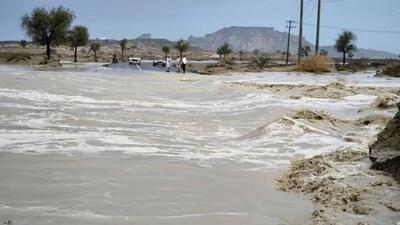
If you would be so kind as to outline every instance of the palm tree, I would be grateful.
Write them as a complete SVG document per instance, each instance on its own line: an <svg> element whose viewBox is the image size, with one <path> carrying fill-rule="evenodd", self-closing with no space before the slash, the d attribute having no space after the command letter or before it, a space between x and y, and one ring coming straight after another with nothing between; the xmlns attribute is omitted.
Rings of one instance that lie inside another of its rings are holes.
<svg viewBox="0 0 400 225"><path fill-rule="evenodd" d="M346 31L339 35L339 36L336 42L335 47L337 51L343 53L343 65L347 64L346 63L346 54L351 53L357 50L357 48L354 42L357 39L355 34L349 31Z"/></svg>
<svg viewBox="0 0 400 225"><path fill-rule="evenodd" d="M167 58L169 53L170 53L170 47L166 46L163 46L161 50L163 50L161 51L165 54L165 58Z"/></svg>
<svg viewBox="0 0 400 225"><path fill-rule="evenodd" d="M127 47L128 40L126 39L124 39L120 41L121 52L122 56L122 60L124 60L124 52Z"/></svg>
<svg viewBox="0 0 400 225"><path fill-rule="evenodd" d="M225 42L220 48L218 48L217 52L220 56L220 59L222 55L224 60L225 60L226 56L232 53L232 49L231 51L229 44Z"/></svg>
<svg viewBox="0 0 400 225"><path fill-rule="evenodd" d="M178 51L180 55L181 60L183 57L183 53L187 51L188 51L189 47L190 49L190 44L188 42L181 39L180 40L179 39L174 47L178 50Z"/></svg>
<svg viewBox="0 0 400 225"><path fill-rule="evenodd" d="M98 62L97 51L100 50L100 46L101 47L99 43L92 43L90 47L90 50L94 52L94 61L97 62Z"/></svg>

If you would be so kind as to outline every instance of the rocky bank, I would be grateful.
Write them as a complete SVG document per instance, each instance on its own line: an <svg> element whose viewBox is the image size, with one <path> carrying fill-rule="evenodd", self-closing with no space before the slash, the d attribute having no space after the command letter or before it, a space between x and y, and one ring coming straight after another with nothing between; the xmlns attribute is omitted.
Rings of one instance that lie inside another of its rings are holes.
<svg viewBox="0 0 400 225"><path fill-rule="evenodd" d="M399 111L394 118L390 121L386 127L378 136L377 140L374 144L370 146L370 154L369 156L373 164L372 168L386 171L392 174L397 181L400 182L400 111ZM400 110L400 103L398 106Z"/></svg>

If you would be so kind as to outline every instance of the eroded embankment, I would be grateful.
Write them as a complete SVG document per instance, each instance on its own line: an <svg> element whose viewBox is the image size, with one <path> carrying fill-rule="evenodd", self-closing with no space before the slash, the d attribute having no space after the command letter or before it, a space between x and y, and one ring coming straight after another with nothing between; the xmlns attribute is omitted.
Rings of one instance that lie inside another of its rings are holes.
<svg viewBox="0 0 400 225"><path fill-rule="evenodd" d="M395 224L400 221L400 189L397 183L390 177L379 171L368 169L370 165L366 148L361 148L357 149L343 149L331 154L305 159L294 161L289 171L284 174L278 181L279 188L284 191L304 193L311 198L315 205L315 210L312 215L313 225L340 224Z"/></svg>
<svg viewBox="0 0 400 225"><path fill-rule="evenodd" d="M398 224L400 221L400 188L397 182L390 176L383 172L371 169L371 163L368 156L368 149L369 141L365 141L351 147L347 147L326 155L321 155L306 159L301 159L293 161L290 168L278 181L278 186L282 191L302 193L311 198L315 206L315 210L312 215L312 225L318 225L349 224L357 224L361 225L370 224ZM296 117L313 121L318 120L328 121L334 125L347 122L338 120L329 115L322 113L304 111L297 114L294 118ZM394 136L379 134L378 143L380 139L387 144L393 146L394 140L400 140ZM387 128L381 133L386 134L394 129L393 120L398 122L399 113L389 124ZM368 119L364 121L358 121L352 122L356 125L364 124ZM373 146L382 146L382 144L374 144Z"/></svg>
<svg viewBox="0 0 400 225"><path fill-rule="evenodd" d="M397 181L400 182L400 111L399 111L395 117L390 121L386 127L378 136L377 140L370 148L370 158L373 163L373 168L386 171L392 174ZM400 110L400 103L398 106Z"/></svg>

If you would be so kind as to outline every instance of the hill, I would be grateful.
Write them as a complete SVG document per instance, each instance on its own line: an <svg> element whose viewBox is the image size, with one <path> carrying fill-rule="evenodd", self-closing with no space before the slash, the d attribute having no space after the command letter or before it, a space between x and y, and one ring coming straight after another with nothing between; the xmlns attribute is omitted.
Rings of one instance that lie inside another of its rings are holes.
<svg viewBox="0 0 400 225"><path fill-rule="evenodd" d="M370 49L359 48L354 54L354 57L357 58L361 58L380 59L396 59L399 57L395 54L391 53L385 51ZM336 58L340 58L342 57L342 53L337 52L334 46L323 46L320 48L327 50L330 57Z"/></svg>
<svg viewBox="0 0 400 225"><path fill-rule="evenodd" d="M213 33L205 35L204 37L198 37L190 36L188 40L192 46L199 47L206 50L215 50L225 42L230 44L234 51L238 51L241 50L250 52L257 49L263 52L269 52L286 51L288 33L278 31L270 27L246 27L232 26L234 27L224 28ZM296 53L299 39L297 35L291 35L291 53ZM307 44L311 44L303 40Z"/></svg>

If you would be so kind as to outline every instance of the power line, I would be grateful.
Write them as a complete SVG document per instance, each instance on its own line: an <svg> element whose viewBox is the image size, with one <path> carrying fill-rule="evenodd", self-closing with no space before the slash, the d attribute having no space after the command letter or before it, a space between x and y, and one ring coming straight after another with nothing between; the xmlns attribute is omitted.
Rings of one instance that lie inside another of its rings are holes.
<svg viewBox="0 0 400 225"><path fill-rule="evenodd" d="M362 32L375 33L379 33L396 34L400 34L400 31L388 30L380 30L366 29L352 28L348 28L333 26L323 25L321 25L319 26L327 29L344 30L353 31ZM312 26L317 26L316 24L304 22L305 25Z"/></svg>
<svg viewBox="0 0 400 225"><path fill-rule="evenodd" d="M286 64L289 64L289 57L290 45L291 29L296 27L293 25L291 25L295 23L295 21L291 20L286 21L288 22L288 25L286 26L288 29L288 33L287 48L286 56L287 56L286 60Z"/></svg>
<svg viewBox="0 0 400 225"><path fill-rule="evenodd" d="M308 20L315 10L317 6L317 2L315 1L311 9L311 12L310 10L304 19L307 20ZM309 3L312 1L307 2ZM307 6L306 9L308 8Z"/></svg>

